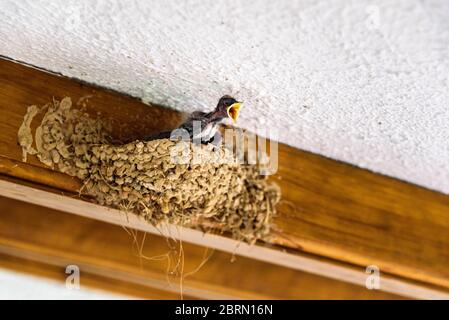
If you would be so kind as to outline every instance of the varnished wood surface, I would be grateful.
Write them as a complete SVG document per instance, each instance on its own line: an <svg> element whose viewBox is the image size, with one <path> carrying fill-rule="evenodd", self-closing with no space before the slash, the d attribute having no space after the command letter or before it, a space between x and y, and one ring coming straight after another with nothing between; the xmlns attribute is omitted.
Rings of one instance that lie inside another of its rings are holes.
<svg viewBox="0 0 449 320"><path fill-rule="evenodd" d="M73 264L80 266L80 284L143 298L180 298L179 277L169 277L169 283L166 275L167 261L140 259L134 237L121 227L7 198L0 197L1 218L0 223L0 266L51 278L64 282L67 275L64 272L66 265ZM231 254L215 251L204 265L194 274L184 279L183 290L185 298L193 298L308 299L398 299L398 296L350 284L241 257L235 257L234 262ZM148 257L155 257L168 252L168 245L165 238L147 234L142 245L143 233L139 232L136 236L142 254ZM205 248L191 244L183 243L185 259L185 274L195 269L199 266L205 255Z"/></svg>
<svg viewBox="0 0 449 320"><path fill-rule="evenodd" d="M282 187L282 201L276 223L278 228L276 244L361 266L376 265L385 273L449 288L449 197L429 190L283 145L279 147L279 173L272 178ZM133 99L111 92L81 84L73 80L56 76L7 61L0 61L0 173L51 186L74 193L79 185L78 181L50 170L34 159L30 159L29 164L21 164L21 151L17 144L16 134L29 104L43 105L55 97L59 99L70 95L75 103L82 96L93 96L89 99L90 113L101 112L105 117L117 119L116 136L134 138L163 129L173 127L181 117L178 113L157 107L148 107Z"/></svg>
<svg viewBox="0 0 449 320"><path fill-rule="evenodd" d="M319 256L282 247L265 244L249 245L221 235L216 235L174 225L161 225L157 228L153 227L140 217L79 199L78 195L61 194L59 190L16 179L10 177L0 176L0 193L11 199L15 199L65 212L75 214L87 218L101 221L158 236L162 236L201 246L206 246L236 256L240 256L316 275L365 287L368 276L365 268ZM382 271L379 283L383 291L411 298L426 299L449 299L449 293L441 288L387 274ZM11 254L19 254L13 250Z"/></svg>
<svg viewBox="0 0 449 320"><path fill-rule="evenodd" d="M80 285L80 289L86 289L94 290L100 294L104 292L108 294L116 294L118 299L131 299L170 300L179 299L179 294L172 292L160 290L146 286L137 284L89 273L83 271ZM10 255L0 254L0 268L49 280L58 284L64 284L68 276L65 272L65 266L60 266L43 263L27 259L18 258ZM184 299L195 299L186 295ZM23 296L29 296L25 292ZM16 297L20 295L15 292ZM38 296L33 297L38 299Z"/></svg>

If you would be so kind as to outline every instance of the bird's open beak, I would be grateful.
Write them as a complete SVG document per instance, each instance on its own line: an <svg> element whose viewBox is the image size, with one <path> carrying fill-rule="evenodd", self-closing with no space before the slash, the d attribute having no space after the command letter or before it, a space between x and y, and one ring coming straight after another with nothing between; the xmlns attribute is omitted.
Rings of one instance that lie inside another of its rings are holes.
<svg viewBox="0 0 449 320"><path fill-rule="evenodd" d="M231 118L234 123L236 123L239 115L239 111L241 107L241 103L239 102L237 102L233 104L227 109L227 113L229 117L230 118Z"/></svg>

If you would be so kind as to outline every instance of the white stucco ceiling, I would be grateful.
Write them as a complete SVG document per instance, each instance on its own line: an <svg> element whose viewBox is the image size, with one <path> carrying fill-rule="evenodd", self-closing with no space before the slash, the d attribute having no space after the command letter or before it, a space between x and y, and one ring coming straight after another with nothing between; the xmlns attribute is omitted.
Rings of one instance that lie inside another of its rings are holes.
<svg viewBox="0 0 449 320"><path fill-rule="evenodd" d="M131 94L146 101L166 104L182 110L213 108L221 95L226 93L234 95L245 102L239 125L265 135L267 129L279 128L279 140L285 143L444 192L449 193L449 0L328 1L214 0L166 1L75 0L71 1L0 0L0 54L64 74Z"/></svg>

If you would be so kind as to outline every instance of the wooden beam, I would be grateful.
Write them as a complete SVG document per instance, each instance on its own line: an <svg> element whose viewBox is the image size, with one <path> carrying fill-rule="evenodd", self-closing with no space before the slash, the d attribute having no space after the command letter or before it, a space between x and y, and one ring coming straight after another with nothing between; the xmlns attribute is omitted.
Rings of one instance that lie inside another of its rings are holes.
<svg viewBox="0 0 449 320"><path fill-rule="evenodd" d="M275 221L278 228L273 244L294 250L294 257L300 252L352 265L359 274L358 283L362 285L360 275L367 265L377 265L382 273L404 284L412 284L418 288L435 290L439 293L446 294L449 287L449 271L446 267L449 263L449 197L429 190L283 145L279 145L279 171L273 178L281 186L283 200L279 207L279 215ZM27 164L21 163L21 151L18 147L16 135L27 106L31 104L45 104L54 97L72 96L73 101L90 95L88 111L94 113L101 112L105 117L115 119L118 125L115 133L116 137L138 138L157 131L175 126L182 115L173 111L154 106L148 107L133 99L116 93L82 84L73 80L53 75L4 60L0 64L0 110L3 116L0 121L0 173L74 194L80 186L79 181L50 170L33 158ZM107 215L108 209L97 209ZM21 198L28 195L22 192ZM9 193L3 188L3 194ZM273 250L258 246L265 250Z"/></svg>
<svg viewBox="0 0 449 320"><path fill-rule="evenodd" d="M92 289L97 291L117 294L117 298L161 300L170 299L170 300L179 299L179 293L160 290L142 285L89 273L82 270L81 289L87 288ZM61 266L43 263L25 258L20 258L10 255L0 254L0 268L16 272L50 280L59 284L64 284L68 275L65 272L65 266ZM184 299L194 299L193 297L186 295Z"/></svg>
<svg viewBox="0 0 449 320"><path fill-rule="evenodd" d="M0 266L22 272L28 272L64 283L67 275L64 273L66 265L73 264L80 266L80 279L82 285L113 291L121 294L153 299L166 298L176 299L180 297L179 277L170 277L170 284L166 276L167 260L152 261L139 257L137 246L146 257L162 255L168 251L167 240L160 236L148 235L144 236L143 232L135 233L136 239L121 227L106 223L6 198L0 197L0 206L4 214L0 222ZM232 254L214 251L205 265L194 274L184 279L184 298L196 298L300 299L398 299L398 296L294 270L238 256L232 263ZM196 269L211 251L200 246L184 243L185 273Z"/></svg>
<svg viewBox="0 0 449 320"><path fill-rule="evenodd" d="M124 227L128 227L155 235L161 235L165 237L178 239L190 243L204 246L237 255L297 270L305 271L309 273L358 285L364 287L368 276L363 268L319 257L267 245L250 245L243 243L238 243L234 240L221 236L210 234L204 234L200 231L172 225L164 225L158 228L154 228L137 215L126 214L120 211L77 199L66 194L60 195L50 189L41 190L39 186L26 186L22 183L13 183L7 178L0 181L0 193L9 198L21 200L31 203L45 206L65 212L76 214L81 216L106 222ZM387 274L382 274L381 287L383 291L407 297L426 299L449 299L449 293L444 290L423 284L403 279L399 279Z"/></svg>

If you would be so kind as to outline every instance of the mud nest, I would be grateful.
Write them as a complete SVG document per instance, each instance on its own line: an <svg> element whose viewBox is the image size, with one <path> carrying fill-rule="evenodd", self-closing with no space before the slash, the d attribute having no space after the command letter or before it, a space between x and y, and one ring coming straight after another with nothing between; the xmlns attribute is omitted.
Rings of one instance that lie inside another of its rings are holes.
<svg viewBox="0 0 449 320"><path fill-rule="evenodd" d="M121 145L112 145L107 139L109 130L107 122L99 119L95 119L78 109L72 108L71 98L65 98L60 101L55 101L41 108L30 106L18 134L18 140L23 150L23 158L25 162L28 154L36 155L39 160L46 165L69 175L78 177L84 183L79 193L89 196L100 204L116 208L137 214L143 217L150 223L156 226L162 222L172 223L184 226L201 228L206 231L212 229L231 233L234 238L252 243L259 239L266 239L269 235L273 217L276 212L275 207L280 197L279 187L267 181L266 177L259 174L259 168L254 165L243 165L236 162L231 151L223 147L217 148L212 145L199 145L188 142L174 142L167 139L148 141L136 141ZM33 140L31 124L37 113L44 113L42 121L35 131Z"/></svg>

